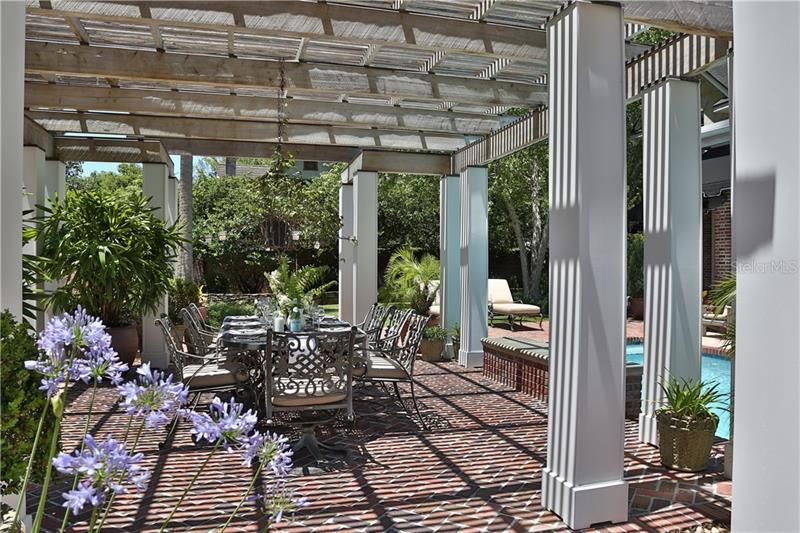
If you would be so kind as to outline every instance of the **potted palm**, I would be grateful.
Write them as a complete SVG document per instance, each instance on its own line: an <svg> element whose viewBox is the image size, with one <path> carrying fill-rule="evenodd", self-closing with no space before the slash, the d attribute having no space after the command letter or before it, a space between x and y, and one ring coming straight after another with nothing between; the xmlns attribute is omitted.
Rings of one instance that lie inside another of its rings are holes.
<svg viewBox="0 0 800 533"><path fill-rule="evenodd" d="M439 288L438 283L440 272L439 260L429 254L423 255L418 262L415 256L413 249L408 246L397 251L391 256L385 272L386 291L391 300L409 305L417 314L428 315Z"/></svg>
<svg viewBox="0 0 800 533"><path fill-rule="evenodd" d="M664 403L656 413L659 447L662 464L666 467L689 472L698 472L706 469L711 449L719 420L718 416L711 410L712 406L721 404L724 394L718 392L718 384L692 380L671 378L660 385L664 394Z"/></svg>
<svg viewBox="0 0 800 533"><path fill-rule="evenodd" d="M140 193L122 197L104 191L70 190L63 199L57 199L48 207L40 207L44 214L36 219L32 231L43 247L38 261L41 273L47 280L59 282L59 287L45 296L44 302L57 312L70 311L80 305L91 315L99 317L107 326L114 347L124 362L131 364L138 350L137 321L148 312L155 313L169 290L173 274L173 263L182 240L177 225L168 226L154 214L154 210Z"/></svg>
<svg viewBox="0 0 800 533"><path fill-rule="evenodd" d="M423 360L430 362L441 360L441 356L447 339L448 334L447 330L438 326L428 326L423 332L423 337L420 344L420 351Z"/></svg>
<svg viewBox="0 0 800 533"><path fill-rule="evenodd" d="M453 347L453 352L457 355L460 349L460 326L456 323L453 327L451 338Z"/></svg>

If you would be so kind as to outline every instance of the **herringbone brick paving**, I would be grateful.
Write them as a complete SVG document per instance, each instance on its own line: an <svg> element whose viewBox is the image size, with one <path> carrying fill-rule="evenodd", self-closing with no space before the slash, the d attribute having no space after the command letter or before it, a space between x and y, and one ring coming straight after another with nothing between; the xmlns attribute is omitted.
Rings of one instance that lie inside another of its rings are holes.
<svg viewBox="0 0 800 533"><path fill-rule="evenodd" d="M429 428L427 432L379 387L361 387L354 402L358 417L354 428L342 423L320 429L321 439L348 445L348 459L315 469L300 455L294 483L299 493L309 497L310 505L278 529L289 531L564 531L564 523L540 505L540 472L546 460L546 403L483 378L480 369L464 369L451 362L431 363L417 362L418 397ZM630 483L630 522L597 531L673 531L711 522L729 522L730 484L721 478L721 450L718 446L709 473L698 475L669 472L659 466L657 449L637 443L635 423L626 425L625 474ZM182 423L165 451L158 450L166 432L145 432L138 448L155 474L146 493L120 496L105 527L110 531L153 531L159 526L210 450L192 443L187 425ZM214 456L171 526L172 531L212 531L222 526L254 474L236 455L222 452ZM90 428L100 437L110 433L123 436L129 418L115 408L112 389L99 390ZM63 432L63 448L72 449L82 431L90 392L76 388L71 391L69 412ZM255 503L247 503L229 531L256 531L264 520ZM60 521L60 495L65 482L51 492L52 503L46 528L57 531ZM75 531L85 530L88 514L78 515ZM279 429L297 435L289 426Z"/></svg>

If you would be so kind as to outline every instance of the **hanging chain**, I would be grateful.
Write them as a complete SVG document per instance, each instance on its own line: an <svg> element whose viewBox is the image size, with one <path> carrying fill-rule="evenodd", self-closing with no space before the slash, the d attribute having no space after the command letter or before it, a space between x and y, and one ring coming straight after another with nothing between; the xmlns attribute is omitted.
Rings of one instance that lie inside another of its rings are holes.
<svg viewBox="0 0 800 533"><path fill-rule="evenodd" d="M282 57L279 61L279 70L280 80L278 92L278 134L277 151L280 155L282 152L282 144L285 132L287 118L286 115L286 104L285 99L286 87L285 62Z"/></svg>

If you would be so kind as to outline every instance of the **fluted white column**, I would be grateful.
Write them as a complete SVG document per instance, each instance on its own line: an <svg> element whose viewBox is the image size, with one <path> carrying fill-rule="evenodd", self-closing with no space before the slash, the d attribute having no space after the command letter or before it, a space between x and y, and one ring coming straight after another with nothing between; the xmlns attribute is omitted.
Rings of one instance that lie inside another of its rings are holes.
<svg viewBox="0 0 800 533"><path fill-rule="evenodd" d="M732 531L800 531L800 359L797 354L800 343L800 198L800 100L797 87L800 82L800 2L733 2L733 20L736 39L734 59L735 171L733 201L733 235L737 267L735 407L734 430L736 445L734 467Z"/></svg>
<svg viewBox="0 0 800 533"><path fill-rule="evenodd" d="M377 198L378 176L377 172L357 171L353 178L354 232L356 239L354 252L353 285L354 319L357 323L364 319L369 309L377 300L378 277L377 250L378 239Z"/></svg>
<svg viewBox="0 0 800 533"><path fill-rule="evenodd" d="M560 516L574 530L602 522L621 522L627 519L628 489L623 477L624 428L625 262L626 198L623 27L622 12L618 6L576 2L557 15L548 24L550 79L550 298L551 320L547 465L542 472L542 504Z"/></svg>
<svg viewBox="0 0 800 533"><path fill-rule="evenodd" d="M338 289L339 319L352 323L356 323L354 312L354 285L353 268L355 248L351 239L354 233L354 219L353 188L352 183L345 182L341 185L339 197L339 212L342 225L339 232L339 276Z"/></svg>
<svg viewBox="0 0 800 533"><path fill-rule="evenodd" d="M169 179L168 169L167 165L158 163L144 163L143 168L143 192L145 197L150 197L150 206L157 208L153 215L169 223L173 212L170 206L170 187L169 182L174 180ZM157 310L154 314L148 314L142 317L142 345L141 354L142 362L150 362L153 367L164 369L169 365L168 356L162 333L158 327L154 324L154 320L159 317L161 313L166 313L168 309L168 300L166 294L159 303Z"/></svg>
<svg viewBox="0 0 800 533"><path fill-rule="evenodd" d="M21 1L0 1L0 68L2 72L0 79L0 123L3 127L0 136L0 228L0 310L7 309L20 320L22 316L22 224L23 156L24 59L25 49L25 3Z"/></svg>
<svg viewBox="0 0 800 533"><path fill-rule="evenodd" d="M441 326L452 332L452 329L460 320L460 177L456 175L442 177L440 181L440 283L439 287L440 319ZM448 357L453 358L459 355L453 353L452 339L448 338L445 349Z"/></svg>
<svg viewBox="0 0 800 533"><path fill-rule="evenodd" d="M24 161L23 168L23 182L24 186L22 207L23 211L28 211L27 218L45 214L35 206L48 206L56 197L63 200L66 191L65 172L65 163L55 160L47 160L44 150L33 146L26 146L23 150ZM37 313L35 327L40 331L52 315L52 308ZM41 251L41 244L31 240L23 249L23 254L38 255ZM46 282L38 287L47 293L51 292L57 288L59 282ZM40 306L41 302L30 302Z"/></svg>
<svg viewBox="0 0 800 533"><path fill-rule="evenodd" d="M487 300L488 296L488 169L484 167L468 167L461 173L460 202L461 234L460 265L461 305L460 321L461 333L461 343L459 353L459 365L467 367L478 367L483 365L483 352L481 339L488 334Z"/></svg>
<svg viewBox="0 0 800 533"><path fill-rule="evenodd" d="M694 81L666 79L643 93L644 195L645 334L644 342L643 404L639 420L639 439L643 442L658 445L656 412L665 396L660 385L666 379L699 379L701 366L701 337L700 333L702 276L702 194L699 84Z"/></svg>

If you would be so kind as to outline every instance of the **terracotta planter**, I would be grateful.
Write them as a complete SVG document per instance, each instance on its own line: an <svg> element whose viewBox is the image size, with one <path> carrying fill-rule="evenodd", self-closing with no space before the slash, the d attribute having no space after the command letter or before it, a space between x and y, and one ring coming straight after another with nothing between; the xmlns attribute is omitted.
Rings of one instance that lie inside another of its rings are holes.
<svg viewBox="0 0 800 533"><path fill-rule="evenodd" d="M717 418L696 420L680 418L664 413L658 413L656 417L657 421L659 448L662 464L668 468L688 472L698 472L706 470L718 422Z"/></svg>
<svg viewBox="0 0 800 533"><path fill-rule="evenodd" d="M422 339L420 345L420 351L423 360L430 362L441 360L441 355L444 348L444 343L441 341L437 341L426 339Z"/></svg>
<svg viewBox="0 0 800 533"><path fill-rule="evenodd" d="M179 349L182 349L182 345L187 341L185 340L187 327L183 324L173 324L173 334L175 339L178 344Z"/></svg>
<svg viewBox="0 0 800 533"><path fill-rule="evenodd" d="M630 314L632 319L639 320L644 320L644 298L640 297L636 298L631 297L630 300Z"/></svg>
<svg viewBox="0 0 800 533"><path fill-rule="evenodd" d="M198 308L201 316L206 322L208 319L208 307L206 306L199 306Z"/></svg>
<svg viewBox="0 0 800 533"><path fill-rule="evenodd" d="M111 335L111 345L117 352L121 361L131 366L134 361L139 349L139 337L137 325L133 325L107 328L107 332Z"/></svg>

